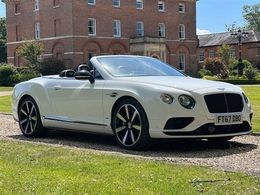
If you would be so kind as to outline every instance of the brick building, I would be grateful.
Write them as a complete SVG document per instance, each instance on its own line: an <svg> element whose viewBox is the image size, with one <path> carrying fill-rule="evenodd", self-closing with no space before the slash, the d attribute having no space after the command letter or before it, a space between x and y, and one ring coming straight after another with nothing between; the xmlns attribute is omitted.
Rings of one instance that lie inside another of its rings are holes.
<svg viewBox="0 0 260 195"><path fill-rule="evenodd" d="M225 32L223 33L218 33L214 34L202 35L198 36L199 42L199 46L197 52L197 53L200 65L201 64L203 63L205 58L212 58L217 57L217 51L218 47L224 44L228 44L231 48L230 53L230 57L232 58L239 59L239 51L238 42L237 38L230 35L230 32ZM252 31L248 31L248 37L242 39L242 59L246 59L250 61L253 65L259 68L260 68L260 32L255 32L251 30Z"/></svg>
<svg viewBox="0 0 260 195"><path fill-rule="evenodd" d="M17 0L9 1L1 0L6 2L7 24L7 28L8 62L19 66L23 63L21 59L17 54L17 48L24 42L28 40L35 40L43 42L45 46L45 50L42 57L55 57L63 59L69 67L73 67L81 63L86 63L93 55L116 54L131 54L151 56L158 58L188 72L196 72L197 68L196 50L197 48L196 23L196 0L88 0Z"/></svg>

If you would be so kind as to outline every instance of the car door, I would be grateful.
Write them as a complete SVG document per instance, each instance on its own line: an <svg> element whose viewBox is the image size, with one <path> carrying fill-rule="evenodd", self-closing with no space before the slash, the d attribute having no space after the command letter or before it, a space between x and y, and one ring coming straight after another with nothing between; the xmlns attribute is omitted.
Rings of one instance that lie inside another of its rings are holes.
<svg viewBox="0 0 260 195"><path fill-rule="evenodd" d="M92 84L87 80L77 80L72 78L70 79L64 79L53 81L51 85L48 89L50 97L53 103L55 112L54 117L59 120L64 121L83 124L104 124L103 113L103 90L104 80L97 80Z"/></svg>

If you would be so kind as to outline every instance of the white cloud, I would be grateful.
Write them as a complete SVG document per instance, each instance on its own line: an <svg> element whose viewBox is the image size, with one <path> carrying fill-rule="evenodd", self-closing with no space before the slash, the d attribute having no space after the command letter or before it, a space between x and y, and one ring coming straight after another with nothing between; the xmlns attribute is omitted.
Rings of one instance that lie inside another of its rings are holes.
<svg viewBox="0 0 260 195"><path fill-rule="evenodd" d="M201 29L197 28L197 35L201 35L210 34L212 33L208 30Z"/></svg>

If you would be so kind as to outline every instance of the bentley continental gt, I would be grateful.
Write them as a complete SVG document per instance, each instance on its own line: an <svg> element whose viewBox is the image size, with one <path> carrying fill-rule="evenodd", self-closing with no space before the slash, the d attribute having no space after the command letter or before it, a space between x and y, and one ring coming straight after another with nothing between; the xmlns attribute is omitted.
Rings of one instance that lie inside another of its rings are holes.
<svg viewBox="0 0 260 195"><path fill-rule="evenodd" d="M124 55L116 56L99 56L93 57L88 65L81 65L75 70L64 70L58 75L44 76L20 83L15 86L12 97L14 119L18 121L21 131L24 136L31 138L44 136L49 129L76 131L81 131L104 134L112 134L120 145L125 149L140 150L147 146L151 139L164 139L189 138L225 141L237 136L245 135L251 132L252 109L248 98L240 87L226 83L199 79L190 77L171 66L151 57Z"/></svg>

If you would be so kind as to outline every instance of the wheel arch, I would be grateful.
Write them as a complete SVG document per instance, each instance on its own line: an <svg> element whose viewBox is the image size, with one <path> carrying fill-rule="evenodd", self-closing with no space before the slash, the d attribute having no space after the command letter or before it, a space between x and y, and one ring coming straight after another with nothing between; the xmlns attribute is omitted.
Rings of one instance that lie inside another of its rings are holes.
<svg viewBox="0 0 260 195"><path fill-rule="evenodd" d="M117 99L113 105L111 112L111 116L110 125L112 129L112 125L113 115L118 104L123 101L127 99L131 99L139 103L141 107L142 107L146 114L147 115L146 111L145 111L144 107L140 102L139 100L134 97L127 95L125 96L123 96ZM149 119L148 122L149 124Z"/></svg>
<svg viewBox="0 0 260 195"><path fill-rule="evenodd" d="M19 99L17 106L18 105L17 109L19 110L19 109L21 105L22 101L28 97L33 99L35 102L35 100L31 95L25 94Z"/></svg>

